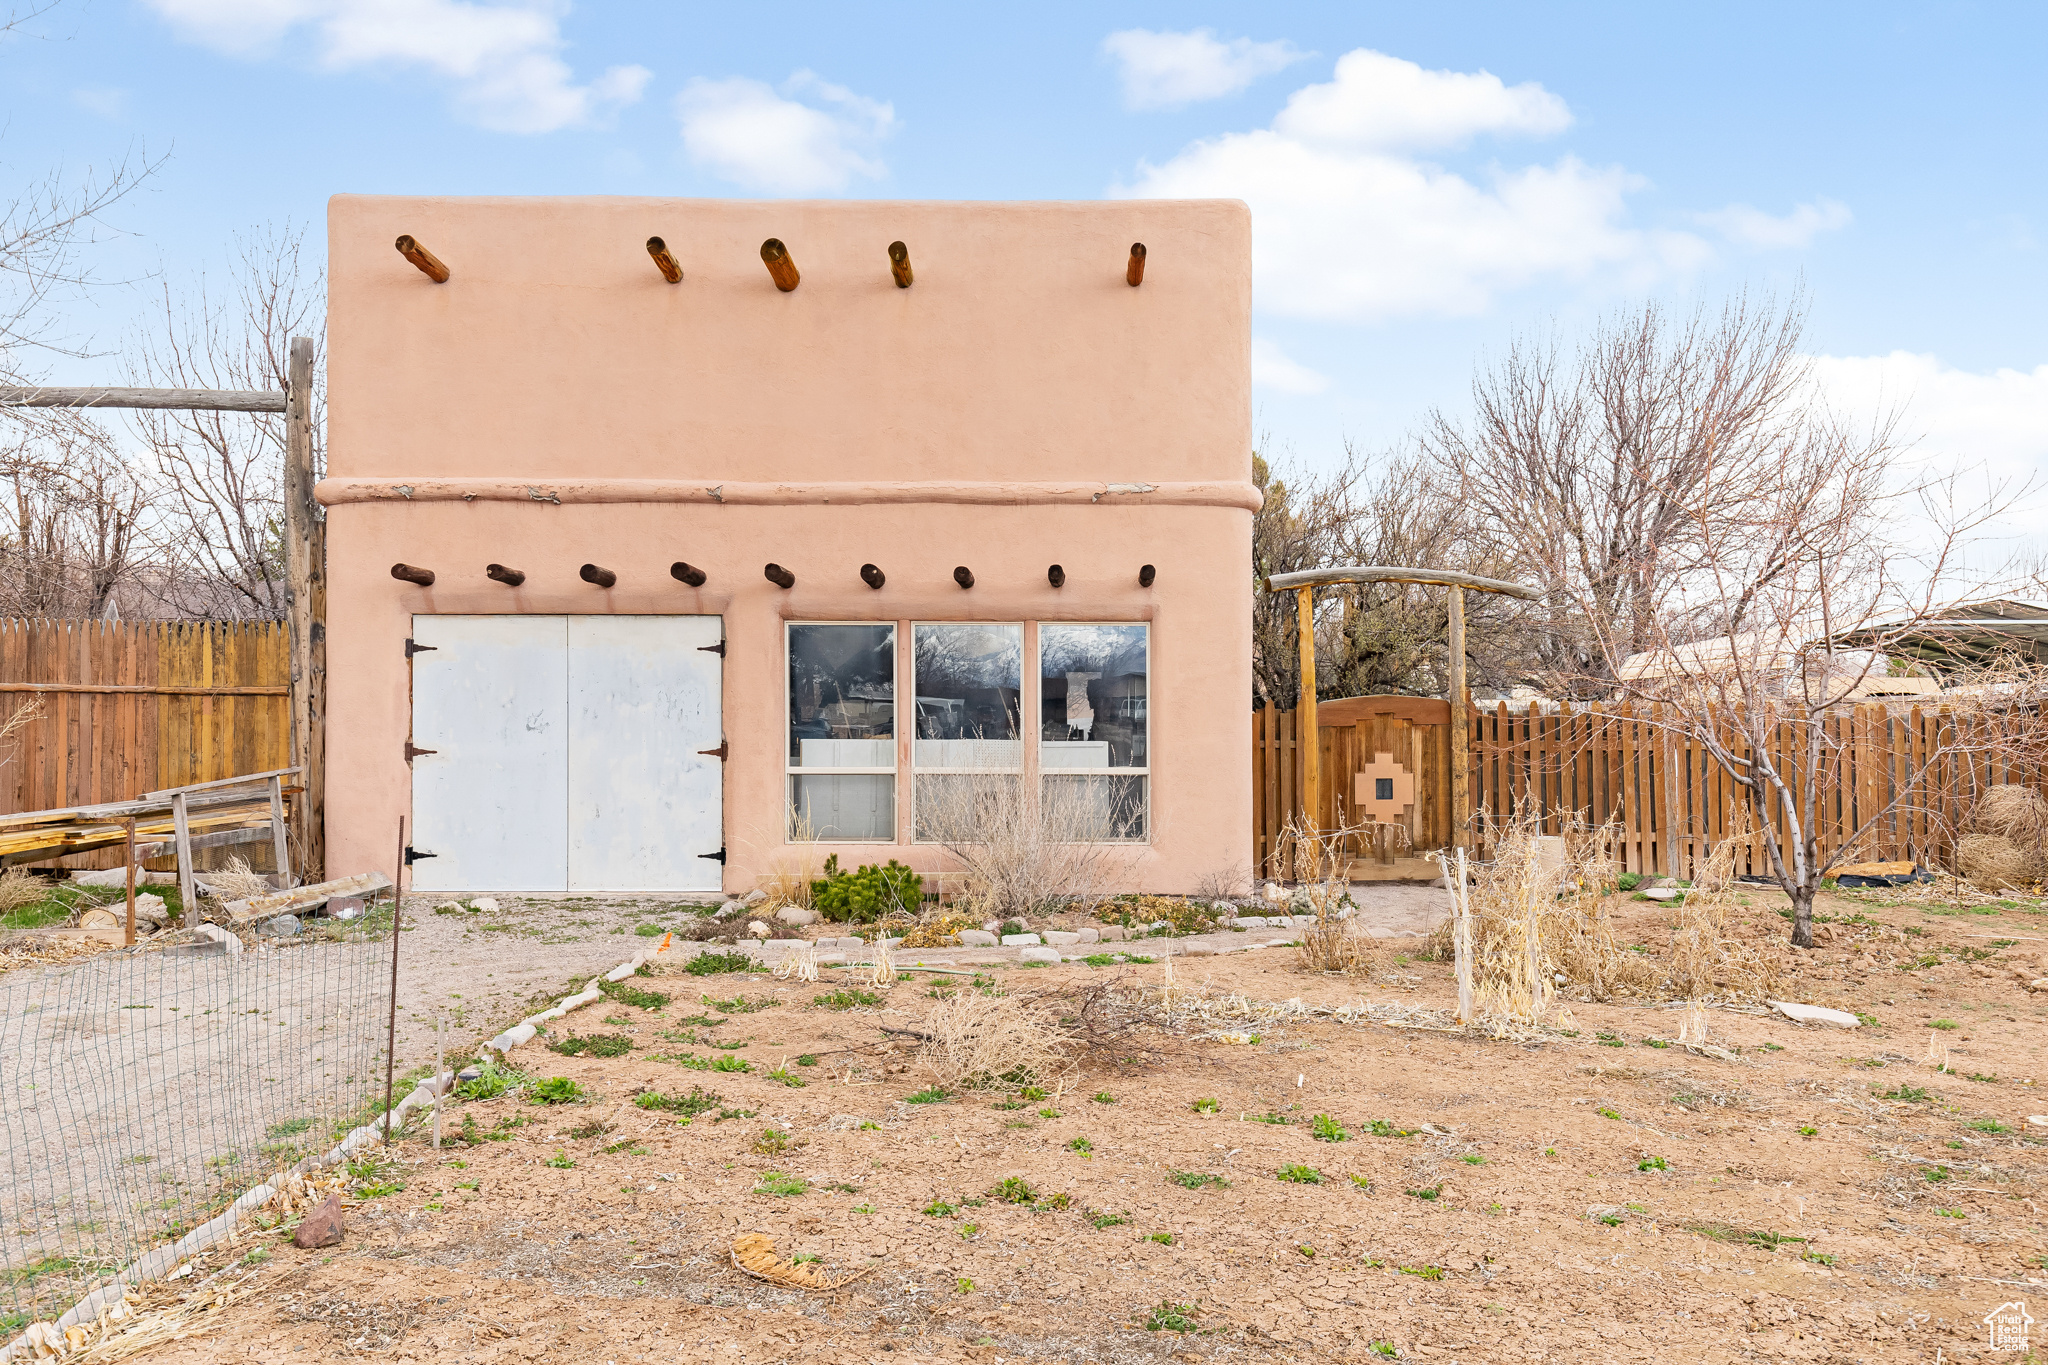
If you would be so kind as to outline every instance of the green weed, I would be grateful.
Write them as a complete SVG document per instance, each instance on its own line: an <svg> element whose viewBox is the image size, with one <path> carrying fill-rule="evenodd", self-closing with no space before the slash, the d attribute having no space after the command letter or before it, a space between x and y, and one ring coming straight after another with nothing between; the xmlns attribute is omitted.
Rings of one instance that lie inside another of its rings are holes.
<svg viewBox="0 0 2048 1365"><path fill-rule="evenodd" d="M562 1055L586 1055L603 1058L621 1056L635 1047L630 1038L622 1034L588 1034L552 1039L547 1043L548 1049Z"/></svg>
<svg viewBox="0 0 2048 1365"><path fill-rule="evenodd" d="M534 1102L549 1105L571 1103L585 1098L588 1092L572 1079L565 1077L551 1077L535 1083L531 1090Z"/></svg>

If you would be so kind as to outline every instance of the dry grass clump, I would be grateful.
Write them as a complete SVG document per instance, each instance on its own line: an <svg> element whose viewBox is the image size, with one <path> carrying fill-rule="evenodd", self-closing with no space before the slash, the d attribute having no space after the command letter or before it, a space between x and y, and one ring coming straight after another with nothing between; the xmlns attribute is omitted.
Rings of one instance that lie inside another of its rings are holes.
<svg viewBox="0 0 2048 1365"><path fill-rule="evenodd" d="M2004 836L1988 834L1967 834L1959 840L1956 849L1956 865L1966 878L1981 888L1993 891L2022 888L2035 879L2038 859Z"/></svg>
<svg viewBox="0 0 2048 1365"><path fill-rule="evenodd" d="M0 914L8 914L45 899L49 893L48 884L22 866L8 867L0 876Z"/></svg>
<svg viewBox="0 0 2048 1365"><path fill-rule="evenodd" d="M1672 997L1694 1001L1715 994L1746 1001L1762 1001L1776 990L1776 964L1749 945L1725 937L1726 911L1733 902L1735 884L1733 871L1737 850L1749 837L1748 829L1737 829L1713 848L1696 873L1678 909L1663 987Z"/></svg>
<svg viewBox="0 0 2048 1365"><path fill-rule="evenodd" d="M1315 925L1301 933L1297 949L1299 965L1306 970L1355 976L1367 976L1380 966L1382 957L1372 940L1356 932L1347 921L1320 918Z"/></svg>
<svg viewBox="0 0 2048 1365"><path fill-rule="evenodd" d="M1654 965L1618 947L1603 899L1612 887L1615 869L1607 851L1616 832L1610 827L1571 826L1562 836L1544 836L1533 820L1519 819L1496 829L1492 861L1473 864L1469 898L1472 914L1474 999L1478 1015L1498 1023L1531 1024L1557 1018L1558 976L1582 985L1593 999L1655 993L1659 974ZM1450 957L1450 926L1432 936L1431 948Z"/></svg>
<svg viewBox="0 0 2048 1365"><path fill-rule="evenodd" d="M241 901L272 893L273 888L268 877L253 871L246 860L238 855L229 857L224 868L202 874L203 879L214 898L223 902Z"/></svg>
<svg viewBox="0 0 2048 1365"><path fill-rule="evenodd" d="M1304 882L1303 891L1316 917L1316 923L1302 933L1297 945L1297 965L1304 970L1366 976L1380 965L1381 956L1370 939L1358 933L1347 915L1353 905L1349 893L1347 845L1362 827L1341 827L1328 831L1306 830L1290 815L1278 840L1281 857L1293 866Z"/></svg>
<svg viewBox="0 0 2048 1365"><path fill-rule="evenodd" d="M1057 1085L1073 1072L1073 1040L1054 1013L1034 1001L962 990L946 998L933 1009L919 1030L925 1040L920 1050L920 1061L932 1071L942 1086L981 1089L1005 1085Z"/></svg>
<svg viewBox="0 0 2048 1365"><path fill-rule="evenodd" d="M758 908L768 915L787 906L808 910L812 908L812 883L820 876L817 861L807 847L816 841L816 831L813 823L790 803L786 803L787 839L780 841L800 850L792 863L779 853L771 862L769 871L758 878L755 886L769 898Z"/></svg>
<svg viewBox="0 0 2048 1365"><path fill-rule="evenodd" d="M1974 806L1956 849L1957 870L1985 889L2019 888L2048 876L2048 801L2031 788L2014 783L1989 786Z"/></svg>

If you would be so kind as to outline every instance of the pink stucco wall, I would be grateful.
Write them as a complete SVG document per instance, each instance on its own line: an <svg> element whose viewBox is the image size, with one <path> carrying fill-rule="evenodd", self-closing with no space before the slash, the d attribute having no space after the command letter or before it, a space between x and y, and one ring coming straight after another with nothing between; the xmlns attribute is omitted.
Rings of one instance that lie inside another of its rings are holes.
<svg viewBox="0 0 2048 1365"><path fill-rule="evenodd" d="M401 649L414 613L720 613L725 619L726 888L743 891L784 849L783 620L1143 620L1151 623L1152 838L1127 861L1129 886L1171 891L1250 864L1250 590L1249 215L1237 202L1039 204L769 203L643 199L338 198L330 202L329 473L319 492L329 515L329 869L335 875L389 864L392 828L408 808L408 670ZM845 845L842 862L896 857L931 872L945 864L939 849L907 843ZM770 235L784 240L804 279L789 295L775 290L757 252ZM411 233L452 268L437 287L392 250L398 233ZM663 235L686 271L682 285L663 282L641 244ZM907 242L917 284L895 288L884 248ZM423 591L388 576L399 559L435 569L437 585ZM1148 244L1146 283L1133 290L1122 278L1130 242ZM483 577L489 561L515 563L530 576L516 592ZM704 589L686 589L666 572L680 558L710 571ZM618 586L601 591L575 576L586 560L617 570ZM769 560L798 574L787 593L761 577ZM870 560L889 573L881 593L857 578ZM964 593L950 576L963 563L978 581ZM1046 583L1050 563L1068 570L1064 589ZM1142 563L1159 569L1151 589L1136 581Z"/></svg>

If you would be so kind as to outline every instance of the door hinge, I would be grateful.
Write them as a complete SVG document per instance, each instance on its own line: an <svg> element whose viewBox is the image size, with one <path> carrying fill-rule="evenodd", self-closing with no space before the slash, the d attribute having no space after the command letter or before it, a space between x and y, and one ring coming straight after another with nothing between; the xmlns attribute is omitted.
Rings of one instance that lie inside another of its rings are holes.
<svg viewBox="0 0 2048 1365"><path fill-rule="evenodd" d="M701 755L716 755L722 762L729 760L729 740L722 739L718 748L696 751Z"/></svg>
<svg viewBox="0 0 2048 1365"><path fill-rule="evenodd" d="M407 638L405 642L405 656L408 660L420 652L432 652L437 651L438 647L421 645L411 638Z"/></svg>
<svg viewBox="0 0 2048 1365"><path fill-rule="evenodd" d="M438 754L437 750L417 747L408 740L404 747L404 759L409 765L416 756Z"/></svg>
<svg viewBox="0 0 2048 1365"><path fill-rule="evenodd" d="M698 652L711 652L725 658L726 650L725 642L722 638L718 643L708 646L698 647Z"/></svg>
<svg viewBox="0 0 2048 1365"><path fill-rule="evenodd" d="M701 858L717 861L723 864L726 860L726 849L722 847L721 849L714 853L695 855Z"/></svg>
<svg viewBox="0 0 2048 1365"><path fill-rule="evenodd" d="M424 851L419 851L408 845L404 851L404 863L409 866L422 859L438 857L438 854Z"/></svg>

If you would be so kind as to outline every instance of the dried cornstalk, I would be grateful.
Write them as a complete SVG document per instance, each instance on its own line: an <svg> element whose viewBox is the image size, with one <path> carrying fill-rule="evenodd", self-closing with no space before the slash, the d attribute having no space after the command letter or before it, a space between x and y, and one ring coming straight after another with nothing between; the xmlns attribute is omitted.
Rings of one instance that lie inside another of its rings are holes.
<svg viewBox="0 0 2048 1365"><path fill-rule="evenodd" d="M781 957L773 967L773 974L776 978L801 982L816 982L819 978L819 971L816 944L805 940Z"/></svg>

